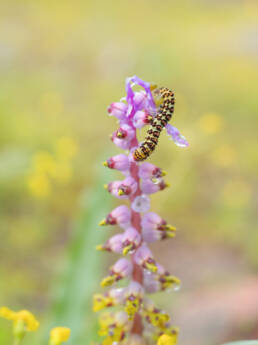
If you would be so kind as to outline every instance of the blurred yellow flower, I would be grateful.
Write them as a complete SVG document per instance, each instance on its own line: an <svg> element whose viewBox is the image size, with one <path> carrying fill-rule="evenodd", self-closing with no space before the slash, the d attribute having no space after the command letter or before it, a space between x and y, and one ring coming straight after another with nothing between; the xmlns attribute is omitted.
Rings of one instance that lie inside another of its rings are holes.
<svg viewBox="0 0 258 345"><path fill-rule="evenodd" d="M177 334L173 335L172 335L165 334L161 335L158 339L157 345L175 345L177 342Z"/></svg>
<svg viewBox="0 0 258 345"><path fill-rule="evenodd" d="M78 147L75 141L70 137L63 137L59 139L58 139L56 143L56 148L57 156L61 159L67 160L72 158L76 155L78 151Z"/></svg>
<svg viewBox="0 0 258 345"><path fill-rule="evenodd" d="M251 187L248 183L243 180L238 178L234 178L224 185L223 189L222 190L222 198L224 203L228 206L235 208L240 208L246 206L247 206L250 201L252 193Z"/></svg>
<svg viewBox="0 0 258 345"><path fill-rule="evenodd" d="M69 328L65 327L54 327L50 332L50 340L49 344L52 345L59 345L63 342L65 342L69 339L70 335L71 332Z"/></svg>
<svg viewBox="0 0 258 345"><path fill-rule="evenodd" d="M202 116L199 121L200 129L206 134L215 134L221 131L223 127L224 122L222 117L219 115L215 113L209 113Z"/></svg>
<svg viewBox="0 0 258 345"><path fill-rule="evenodd" d="M49 152L45 151L40 151L36 153L33 159L33 163L34 169L37 173L45 173L52 174L55 172L56 168L56 164L55 160L51 154Z"/></svg>
<svg viewBox="0 0 258 345"><path fill-rule="evenodd" d="M236 158L236 152L234 148L226 144L221 146L217 148L216 149L212 154L211 157L215 164L222 167L227 167L231 165L235 162Z"/></svg>
<svg viewBox="0 0 258 345"><path fill-rule="evenodd" d="M13 311L6 307L1 307L0 310L0 316L8 320L10 320L14 321L15 324L20 321L24 322L25 330L28 331L35 331L37 330L39 326L39 322L38 322L33 314L27 310L23 310L16 312Z"/></svg>
<svg viewBox="0 0 258 345"><path fill-rule="evenodd" d="M35 173L30 176L29 175L27 182L29 188L33 196L40 198L44 198L48 196L50 194L51 190L48 177L44 174L38 173L40 174Z"/></svg>

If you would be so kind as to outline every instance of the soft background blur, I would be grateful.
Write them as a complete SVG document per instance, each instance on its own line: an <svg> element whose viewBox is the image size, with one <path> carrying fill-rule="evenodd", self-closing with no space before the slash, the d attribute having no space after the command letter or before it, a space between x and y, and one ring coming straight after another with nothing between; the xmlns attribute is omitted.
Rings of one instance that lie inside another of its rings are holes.
<svg viewBox="0 0 258 345"><path fill-rule="evenodd" d="M112 229L97 229L97 222L118 203L102 189L102 184L119 177L118 173L109 171L100 165L104 159L120 151L110 142L109 136L116 128L116 121L106 115L106 106L124 95L124 78L135 74L143 79L175 89L177 102L173 123L190 141L189 149L179 149L163 134L158 148L149 160L167 170L171 188L152 197L152 210L158 212L179 229L177 239L152 245L158 260L183 281L181 292L155 296L158 304L169 309L174 321L181 328L180 345L211 345L230 340L258 337L258 267L257 190L258 156L257 152L258 110L258 1L217 0L167 1L138 0L124 1L9 0L0 2L0 214L0 305L6 305L14 309L27 308L34 312L42 322L41 333L29 335L23 344L45 343L45 335L51 326L58 324L71 326L75 345L88 344L94 339L96 318L91 311L91 295L94 290L101 291L98 285L100 277L115 257L94 251L95 244L102 242ZM11 326L6 320L0 320L0 344L10 344Z"/></svg>

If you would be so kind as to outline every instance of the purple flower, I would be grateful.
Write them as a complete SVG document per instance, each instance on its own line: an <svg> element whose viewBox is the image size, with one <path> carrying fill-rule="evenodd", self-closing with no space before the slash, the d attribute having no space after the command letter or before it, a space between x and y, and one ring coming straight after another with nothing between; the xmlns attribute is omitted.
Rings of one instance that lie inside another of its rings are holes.
<svg viewBox="0 0 258 345"><path fill-rule="evenodd" d="M123 234L118 234L113 236L109 239L108 239L104 245L98 245L96 249L98 250L102 250L111 251L115 253L119 253L121 254L123 250L122 242L123 236Z"/></svg>
<svg viewBox="0 0 258 345"><path fill-rule="evenodd" d="M121 205L116 208L107 215L106 218L102 220L99 224L100 226L109 225L118 225L123 228L125 228L129 227L131 220L131 211L127 206L123 205Z"/></svg>
<svg viewBox="0 0 258 345"><path fill-rule="evenodd" d="M128 156L124 154L119 154L117 155L112 157L108 159L107 160L107 161L103 163L103 165L109 167L110 169L114 169L118 170L123 171L129 170L130 166L130 164Z"/></svg>
<svg viewBox="0 0 258 345"><path fill-rule="evenodd" d="M130 126L126 124L123 124L117 131L112 134L112 140L114 143L114 144L123 149L129 149L132 140L135 136L135 132L133 128Z"/></svg>
<svg viewBox="0 0 258 345"><path fill-rule="evenodd" d="M165 188L169 187L169 184L165 183L163 179L158 180L158 183L155 183L150 180L146 179L147 180L143 179L141 185L141 189L144 194L152 194L165 189Z"/></svg>
<svg viewBox="0 0 258 345"><path fill-rule="evenodd" d="M128 108L128 105L126 103L122 102L113 102L115 103L111 103L107 110L110 116L114 116L120 120L124 120L126 117L127 112Z"/></svg>
<svg viewBox="0 0 258 345"><path fill-rule="evenodd" d="M110 268L109 273L101 282L101 286L105 287L110 286L127 277L122 288L109 290L102 294L95 294L93 309L97 311L106 308L120 305L123 311L103 314L100 318L100 329L99 334L105 338L102 344L113 344L140 345L144 344L145 324L149 323L148 327L155 337L166 334L176 337L178 330L170 324L168 314L158 308L145 295L173 287L175 291L180 285L179 279L173 276L162 266L156 262L149 247L150 242L175 237L175 228L154 212L149 212L150 206L150 195L168 187L163 178L166 174L162 169L148 162L136 162L133 156L133 152L139 145L137 138L137 130L151 123L159 111L163 100L161 89L154 91L155 87L135 76L126 79L126 96L121 98L120 102L111 103L108 109L109 115L118 118L120 127L112 135L111 139L115 145L126 151L111 157L104 163L106 167L120 171L126 177L122 180L111 181L106 187L109 192L118 199L125 199L129 206L121 205L112 210L98 225L118 225L122 230L107 240L104 244L97 247L98 249L116 253L120 255L127 255L127 258L121 258ZM168 124L165 129L178 146L188 146L187 142L175 127ZM153 94L157 103L155 104Z"/></svg>
<svg viewBox="0 0 258 345"><path fill-rule="evenodd" d="M152 254L150 250L146 244L142 244L142 245L136 252L134 256L135 262L139 265L148 270L152 272L156 272L157 270L157 266Z"/></svg>
<svg viewBox="0 0 258 345"><path fill-rule="evenodd" d="M156 181L161 179L162 177L166 175L166 173L156 166L148 162L143 162L139 168L139 177L143 179L148 179Z"/></svg>
<svg viewBox="0 0 258 345"><path fill-rule="evenodd" d="M140 234L135 228L131 227L127 229L126 230L123 235L122 240L123 254L125 255L128 253L133 253L137 248L141 242L141 236Z"/></svg>
<svg viewBox="0 0 258 345"><path fill-rule="evenodd" d="M166 127L167 133L175 143L176 145L181 147L185 147L189 146L189 144L183 135L181 135L178 129L169 124L167 124Z"/></svg>
<svg viewBox="0 0 258 345"><path fill-rule="evenodd" d="M138 129L142 128L151 122L153 118L150 114L145 111L139 110L137 110L133 118L133 123L134 127L138 128Z"/></svg>
<svg viewBox="0 0 258 345"><path fill-rule="evenodd" d="M110 268L109 275L105 278L102 280L101 285L104 286L109 286L122 279L129 276L132 272L133 267L131 262L124 258L121 258Z"/></svg>
<svg viewBox="0 0 258 345"><path fill-rule="evenodd" d="M122 199L126 199L133 195L136 191L138 186L136 181L130 176L128 177L122 181L115 181L108 184L108 191L113 195L118 198Z"/></svg>

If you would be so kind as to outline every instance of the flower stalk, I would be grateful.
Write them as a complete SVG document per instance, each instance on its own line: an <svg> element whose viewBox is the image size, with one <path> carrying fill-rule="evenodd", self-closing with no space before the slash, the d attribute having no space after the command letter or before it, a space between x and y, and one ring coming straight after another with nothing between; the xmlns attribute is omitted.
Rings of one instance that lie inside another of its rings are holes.
<svg viewBox="0 0 258 345"><path fill-rule="evenodd" d="M99 335L105 337L101 345L124 344L145 344L146 339L153 339L163 345L172 345L176 343L178 329L171 324L169 315L155 306L152 301L148 299L147 294L165 290L171 287L178 288L181 281L165 270L163 266L156 262L149 247L149 243L174 237L176 229L155 213L150 211L150 195L164 189L169 186L164 180L165 172L151 163L137 161L147 158L154 149L151 140L157 144L157 139L148 137L149 143L139 144L137 137L137 130L156 122L156 127L160 132L164 126L169 136L179 146L188 146L187 142L177 129L161 119L159 124L160 113L164 102L157 87L134 76L126 80L126 96L119 101L111 104L108 108L109 115L117 118L119 122L119 128L112 134L111 139L115 145L124 150L125 152L109 158L102 164L106 167L120 171L124 176L123 180L110 182L106 187L107 191L118 199L127 201L127 205L119 206L108 214L99 224L100 226L117 225L121 228L123 232L111 237L104 245L99 245L97 249L110 251L123 256L111 267L109 273L101 282L102 287L112 286L112 289L102 294L95 294L93 300L93 311L111 308L109 312L103 312L100 317L100 328ZM114 287L117 282L128 280L120 287ZM168 105L173 112L174 97ZM141 152L137 156L133 153L140 147ZM155 133L155 125L149 133ZM135 91L135 86L141 89ZM120 306L119 312L116 307ZM144 157L146 150L148 154ZM151 151L147 151L150 146Z"/></svg>

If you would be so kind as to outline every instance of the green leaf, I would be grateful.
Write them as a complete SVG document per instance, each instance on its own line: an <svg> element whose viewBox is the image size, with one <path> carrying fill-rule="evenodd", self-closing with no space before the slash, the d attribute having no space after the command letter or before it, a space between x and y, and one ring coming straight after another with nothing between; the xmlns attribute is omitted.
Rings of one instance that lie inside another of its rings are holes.
<svg viewBox="0 0 258 345"><path fill-rule="evenodd" d="M82 200L82 211L77 224L74 230L74 235L68 253L68 258L64 270L62 281L59 282L57 291L54 296L55 302L51 324L48 324L48 333L50 328L58 326L65 326L71 328L71 340L66 344L71 344L82 345L89 344L93 337L96 337L96 316L92 310L92 294L100 289L99 283L102 272L101 263L101 254L95 250L96 245L103 242L107 232L97 226L99 222L111 209L111 204L112 198L102 186L110 180L110 170L103 168L100 174L96 180L96 184L91 191L86 190Z"/></svg>

